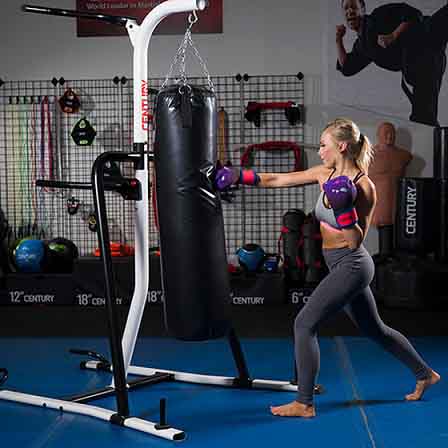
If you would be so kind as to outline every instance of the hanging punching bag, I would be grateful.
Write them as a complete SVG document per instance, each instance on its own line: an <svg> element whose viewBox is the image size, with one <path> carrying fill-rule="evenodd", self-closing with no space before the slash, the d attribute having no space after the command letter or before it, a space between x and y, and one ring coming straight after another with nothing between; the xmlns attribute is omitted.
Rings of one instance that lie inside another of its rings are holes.
<svg viewBox="0 0 448 448"><path fill-rule="evenodd" d="M159 91L156 104L156 129L154 146L158 218L160 235L162 278L164 297L165 324L170 334L179 339L193 341L212 339L224 336L230 325L230 288L225 247L224 226L220 197L215 192L212 179L217 151L217 117L215 96L208 88L191 86L171 86Z"/></svg>

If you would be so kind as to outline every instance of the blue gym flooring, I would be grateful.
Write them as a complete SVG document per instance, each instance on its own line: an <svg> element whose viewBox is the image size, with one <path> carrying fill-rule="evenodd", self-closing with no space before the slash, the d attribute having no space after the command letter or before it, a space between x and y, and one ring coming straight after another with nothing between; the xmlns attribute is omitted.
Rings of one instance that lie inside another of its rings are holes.
<svg viewBox="0 0 448 448"><path fill-rule="evenodd" d="M308 420L274 417L269 414L269 405L282 404L294 399L294 393L256 390L242 390L177 383L163 383L130 392L131 414L158 422L159 398L167 398L167 422L188 434L183 442L171 442L129 429L123 429L93 418L25 405L0 401L0 441L2 447L38 448L101 447L166 447L175 444L186 447L223 448L280 446L285 442L298 446L327 447L332 446L393 448L448 447L448 428L446 413L448 399L446 346L448 341L445 337L412 338L412 342L432 367L442 375L442 381L429 390L421 402L409 403L403 400L404 395L412 390L415 384L412 374L397 361L367 339L359 337L321 337L321 367L319 380L327 391L316 399L317 418ZM108 355L106 338L0 338L0 367L8 367L10 378L2 388L58 398L108 385L110 377L107 373L78 370L80 357L68 353L68 348L88 348ZM160 368L218 375L235 376L233 361L226 339L201 343L187 343L164 338L141 338L137 345L133 364ZM292 374L292 340L258 338L241 340L252 377L289 380ZM94 402L94 404L113 409L115 404L113 397Z"/></svg>

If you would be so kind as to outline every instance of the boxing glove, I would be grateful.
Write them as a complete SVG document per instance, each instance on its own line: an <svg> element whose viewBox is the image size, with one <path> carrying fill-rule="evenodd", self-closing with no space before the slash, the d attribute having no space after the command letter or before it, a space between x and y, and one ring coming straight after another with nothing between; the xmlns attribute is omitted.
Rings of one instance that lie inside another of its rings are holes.
<svg viewBox="0 0 448 448"><path fill-rule="evenodd" d="M357 191L356 187L350 179L346 176L340 176L329 180L323 184L323 189L332 208L339 228L348 228L353 226L357 223L358 218L354 203L357 196Z"/></svg>
<svg viewBox="0 0 448 448"><path fill-rule="evenodd" d="M215 181L216 188L221 191L226 189L234 185L242 184L245 185L256 185L260 182L260 178L257 173L253 170L244 170L230 166L225 166L217 170Z"/></svg>

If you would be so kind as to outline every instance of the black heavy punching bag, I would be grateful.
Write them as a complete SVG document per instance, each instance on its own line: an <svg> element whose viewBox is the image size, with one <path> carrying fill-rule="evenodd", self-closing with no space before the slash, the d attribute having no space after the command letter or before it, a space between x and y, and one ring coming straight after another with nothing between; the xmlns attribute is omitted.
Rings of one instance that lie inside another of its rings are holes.
<svg viewBox="0 0 448 448"><path fill-rule="evenodd" d="M225 336L230 325L230 288L225 248L224 225L220 199L214 190L212 177L217 148L217 127L216 100L214 94L206 88L191 86L172 86L159 91L156 107L155 162L157 205L160 233L162 280L164 293L165 321L168 330L175 338L192 341L204 340Z"/></svg>

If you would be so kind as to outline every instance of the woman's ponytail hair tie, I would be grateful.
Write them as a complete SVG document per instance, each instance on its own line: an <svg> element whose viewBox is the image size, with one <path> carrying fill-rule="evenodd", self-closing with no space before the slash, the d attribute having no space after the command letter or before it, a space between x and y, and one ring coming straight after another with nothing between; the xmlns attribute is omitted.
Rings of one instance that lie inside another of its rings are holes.
<svg viewBox="0 0 448 448"><path fill-rule="evenodd" d="M364 135L361 133L360 132L359 141L359 145L362 147L364 143L365 139Z"/></svg>

